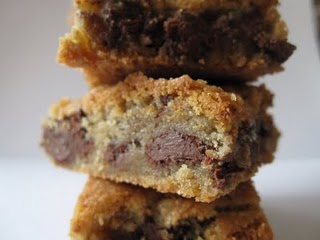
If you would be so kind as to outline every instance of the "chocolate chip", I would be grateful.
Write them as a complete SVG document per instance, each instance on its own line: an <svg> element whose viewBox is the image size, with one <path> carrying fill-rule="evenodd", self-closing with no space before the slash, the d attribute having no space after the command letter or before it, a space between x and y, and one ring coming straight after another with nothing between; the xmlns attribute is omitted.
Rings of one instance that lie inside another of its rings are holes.
<svg viewBox="0 0 320 240"><path fill-rule="evenodd" d="M212 218L208 218L201 221L195 218L189 218L179 222L179 224L170 228L168 231L173 237L173 239L180 240L192 240L197 239L199 238L204 239L204 233L207 227L214 221L215 221L215 218L211 217Z"/></svg>
<svg viewBox="0 0 320 240"><path fill-rule="evenodd" d="M160 95L160 100L163 105L166 106L167 106L170 101L174 99L174 96L172 95L162 95L161 97Z"/></svg>
<svg viewBox="0 0 320 240"><path fill-rule="evenodd" d="M230 177L232 177L233 174L243 171L244 169L239 167L235 161L230 161L232 162L223 162L221 166L217 166L214 170L212 176L215 181L216 181L218 189L219 188L224 188L227 184Z"/></svg>
<svg viewBox="0 0 320 240"><path fill-rule="evenodd" d="M144 236L146 240L163 240L163 239L160 234L158 228L152 219L147 218L147 219L143 226L142 227L142 231Z"/></svg>
<svg viewBox="0 0 320 240"><path fill-rule="evenodd" d="M142 230L138 228L138 229L132 232L130 232L120 229L115 230L109 229L105 232L107 232L107 236L103 239L114 240L141 240L143 236Z"/></svg>
<svg viewBox="0 0 320 240"><path fill-rule="evenodd" d="M274 41L276 42L271 42L267 45L265 47L266 52L270 55L271 58L280 63L282 63L284 62L292 55L296 48L295 46L285 41Z"/></svg>
<svg viewBox="0 0 320 240"><path fill-rule="evenodd" d="M174 17L170 18L165 22L165 26L166 40L165 46L169 55L174 56L187 56L188 59L198 60L202 58L205 58L208 53L209 47L207 44L209 35L208 32L209 27L207 22L204 19L184 11L178 11ZM198 29L195 35L194 29Z"/></svg>
<svg viewBox="0 0 320 240"><path fill-rule="evenodd" d="M86 157L93 151L94 145L92 140L86 138L86 131L81 125L81 119L86 116L84 112L80 111L80 112L62 120L57 122L57 126L53 127L45 127L43 133L43 140L42 145L45 149L47 153L53 157L57 163L69 163L75 160L76 157Z"/></svg>
<svg viewBox="0 0 320 240"><path fill-rule="evenodd" d="M142 147L141 146L141 142L137 139L136 138L133 142L134 145L138 148Z"/></svg>
<svg viewBox="0 0 320 240"><path fill-rule="evenodd" d="M164 35L164 29L163 25L166 18L165 16L161 14L157 16L156 17L154 12L147 12L142 35L149 41L142 41L143 45L154 48L158 49L163 45L165 40Z"/></svg>
<svg viewBox="0 0 320 240"><path fill-rule="evenodd" d="M110 143L107 148L105 155L105 161L116 163L120 163L124 161L125 159L125 154L127 153L128 149L128 144L126 143L118 144Z"/></svg>
<svg viewBox="0 0 320 240"><path fill-rule="evenodd" d="M144 223L138 226L137 227L134 231L130 232L127 231L122 229L112 230L114 229L107 229L107 235L108 235L106 239L115 240L139 240L143 239L148 240L163 240L158 230L158 228L154 221L151 217L147 217Z"/></svg>

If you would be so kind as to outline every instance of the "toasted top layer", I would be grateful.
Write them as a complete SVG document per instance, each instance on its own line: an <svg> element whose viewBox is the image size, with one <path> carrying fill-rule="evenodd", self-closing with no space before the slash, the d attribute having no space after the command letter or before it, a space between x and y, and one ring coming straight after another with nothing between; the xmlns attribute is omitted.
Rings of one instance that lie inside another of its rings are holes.
<svg viewBox="0 0 320 240"><path fill-rule="evenodd" d="M240 0L242 1L236 0L150 0L141 0L143 5L158 9L164 9L168 8L177 9L181 8L182 9L186 9L194 12L198 12L202 11L215 9L216 10L230 10L234 9L245 10L255 7L266 8L266 7L275 6L278 4L278 0ZM107 2L111 0L104 0L100 1L92 0L74 0L79 9L84 10L95 11L105 4Z"/></svg>
<svg viewBox="0 0 320 240"><path fill-rule="evenodd" d="M140 73L128 75L125 81L113 86L101 86L93 89L85 96L77 101L73 101L69 99L62 99L52 107L49 114L51 118L60 120L82 110L87 114L101 112L105 112L107 108L120 115L124 113L126 109L136 105L146 106L146 111L150 110L154 107L150 104L153 99L172 97L179 100L180 104L180 109L187 109L191 107L194 112L198 115L204 115L216 123L216 126L227 130L235 126L240 122L262 112L272 104L272 94L263 86L258 87L248 86L227 86L223 89L219 87L208 85L206 81L200 80L195 81L186 75L172 79L156 79L149 78Z"/></svg>

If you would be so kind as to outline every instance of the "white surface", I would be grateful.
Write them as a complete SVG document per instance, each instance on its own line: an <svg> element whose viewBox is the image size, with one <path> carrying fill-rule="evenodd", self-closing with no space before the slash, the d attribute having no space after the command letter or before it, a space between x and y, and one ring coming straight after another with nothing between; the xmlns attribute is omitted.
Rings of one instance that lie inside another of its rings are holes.
<svg viewBox="0 0 320 240"><path fill-rule="evenodd" d="M55 63L55 59L58 41L58 37L69 31L67 24L67 16L71 6L71 0L58 0L54 1L32 0L27 1L15 0L0 0L0 70L1 75L0 86L0 107L1 111L0 124L0 157L21 158L40 158L44 156L38 147L38 141L40 133L40 117L46 116L47 108L61 97L68 96L80 96L86 89L84 81L79 71L62 67ZM285 159L316 157L320 157L320 152L318 146L320 131L319 123L320 119L320 65L312 23L311 0L282 0L281 10L290 30L290 40L299 47L295 54L286 64L286 72L273 76L269 76L263 79L276 94L274 111L276 120L283 133L278 154L278 158Z"/></svg>
<svg viewBox="0 0 320 240"><path fill-rule="evenodd" d="M1 191L0 204L0 240L66 240L68 231L69 223L77 196L80 192L86 179L86 176L59 169L53 168L47 160L32 160L22 159L18 160L0 159L0 187ZM293 161L277 161L273 164L263 168L255 179L256 187L262 198L262 205L274 230L276 240L320 240L320 234L320 176L319 172L320 166L320 159L309 160L301 159Z"/></svg>

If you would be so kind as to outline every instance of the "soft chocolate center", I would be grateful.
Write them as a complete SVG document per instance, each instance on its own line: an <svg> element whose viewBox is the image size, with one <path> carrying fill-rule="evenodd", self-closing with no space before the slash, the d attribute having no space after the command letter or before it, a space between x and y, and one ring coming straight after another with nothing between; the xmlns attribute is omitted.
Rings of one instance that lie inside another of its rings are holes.
<svg viewBox="0 0 320 240"><path fill-rule="evenodd" d="M204 12L197 15L186 10L181 10L167 9L160 12L143 6L139 0L122 0L118 1L108 1L103 9L99 14L95 14L82 11L81 16L87 24L86 29L91 37L97 41L103 46L109 49L115 49L122 50L132 46L134 48L141 47L149 49L151 51L143 51L142 54L152 53L157 54L161 48L170 56L179 59L183 57L189 60L197 61L201 59L205 59L211 51L218 52L229 55L241 53L245 53L249 57L254 54L262 53L270 57L274 61L281 63L287 60L296 47L286 41L272 38L272 24L267 22L264 17L265 12L254 8L250 11L246 12L235 10L233 12L213 11Z"/></svg>

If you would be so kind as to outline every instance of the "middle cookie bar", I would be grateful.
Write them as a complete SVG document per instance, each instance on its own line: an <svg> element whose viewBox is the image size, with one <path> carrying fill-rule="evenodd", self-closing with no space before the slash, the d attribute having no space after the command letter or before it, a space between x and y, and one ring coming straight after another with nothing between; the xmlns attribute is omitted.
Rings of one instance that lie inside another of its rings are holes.
<svg viewBox="0 0 320 240"><path fill-rule="evenodd" d="M126 80L112 87L100 87L93 89L81 99L74 101L63 99L52 107L49 118L43 123L43 132L42 145L55 164L95 176L122 182L126 182L153 188L161 192L175 193L189 198L193 197L198 201L209 202L232 191L241 182L248 180L257 171L257 167L272 160L279 134L267 112L267 108L272 105L272 94L266 90L264 86L226 86L222 88L211 86L202 80L194 81L187 75L173 79L152 79L140 74L128 75Z"/></svg>

